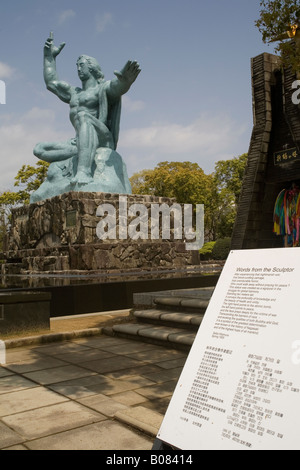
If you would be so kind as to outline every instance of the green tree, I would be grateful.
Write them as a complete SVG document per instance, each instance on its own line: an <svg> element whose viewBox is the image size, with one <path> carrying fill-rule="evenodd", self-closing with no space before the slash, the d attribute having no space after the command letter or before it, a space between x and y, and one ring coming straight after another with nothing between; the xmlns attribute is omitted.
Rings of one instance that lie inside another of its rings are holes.
<svg viewBox="0 0 300 470"><path fill-rule="evenodd" d="M238 204L240 194L242 186L243 178L247 161L248 156L247 152L237 157L232 158L234 159L218 161L215 166L215 170L214 174L216 179L216 183L219 191L226 190L230 192L234 198L235 204Z"/></svg>
<svg viewBox="0 0 300 470"><path fill-rule="evenodd" d="M19 204L29 204L30 198L31 193L39 188L39 187L46 178L49 165L49 163L41 161L36 162L36 166L27 165L23 165L16 175L15 180L14 186L21 188L17 191L7 191L3 192L0 196L0 205L4 205L13 206Z"/></svg>
<svg viewBox="0 0 300 470"><path fill-rule="evenodd" d="M187 204L204 204L205 208L205 228L207 240L215 240L219 237L223 238L231 236L236 214L236 206L241 186L247 155L245 154L232 160L225 161L221 161L216 164L216 172L207 176L197 163L185 162L164 162L160 163L152 170L144 170L132 176L130 180L135 194L151 194L157 196L162 196L176 199L178 203Z"/></svg>
<svg viewBox="0 0 300 470"><path fill-rule="evenodd" d="M242 188L243 178L247 161L248 155L249 154L245 153L232 159L219 161L215 165L214 177L215 181L215 209L213 212L215 223L210 225L214 226L213 239L231 237L236 216L240 193Z"/></svg>
<svg viewBox="0 0 300 470"><path fill-rule="evenodd" d="M207 216L206 223L206 238L211 241L221 238L231 237L232 232L235 219L236 215L236 208L233 196L228 190L224 189L220 192L218 191L215 178L214 180L213 197L209 209Z"/></svg>
<svg viewBox="0 0 300 470"><path fill-rule="evenodd" d="M235 219L238 200L242 185L243 176L248 154L244 154L231 160L221 161L217 162L215 166L215 172L208 175L200 168L198 164L189 162L164 162L160 163L152 170L144 170L133 175L130 179L132 185L133 193L138 194L147 194L165 197L174 198L180 203L193 204L204 204L205 208L205 221L206 239L210 241L231 236Z"/></svg>
<svg viewBox="0 0 300 470"><path fill-rule="evenodd" d="M213 194L214 188L214 179L212 175L206 175L198 164L186 161L187 162L161 162L152 170L144 170L133 175L130 179L132 185L133 193L146 195L147 194L164 197L175 198L178 203L193 204L204 204L205 208L205 225L209 226L212 218L210 213L213 206L214 198Z"/></svg>
<svg viewBox="0 0 300 470"><path fill-rule="evenodd" d="M15 186L20 187L20 189L17 193L22 199L23 204L28 204L30 199L30 195L39 188L39 187L46 179L49 166L49 163L39 160L36 164L36 166L27 165L23 165L16 175L15 180Z"/></svg>
<svg viewBox="0 0 300 470"><path fill-rule="evenodd" d="M49 163L38 161L35 166L27 165L23 165L16 175L14 186L19 187L19 191L6 191L0 194L0 248L3 247L3 241L10 224L11 210L14 208L24 204L29 204L31 193L37 189L42 183L46 179Z"/></svg>
<svg viewBox="0 0 300 470"><path fill-rule="evenodd" d="M146 181L151 180L151 176L154 170L146 169L145 170L141 170L141 171L134 174L130 177L130 181L132 189L132 193L135 194L151 194L152 188L148 187L148 185Z"/></svg>
<svg viewBox="0 0 300 470"><path fill-rule="evenodd" d="M262 39L266 43L274 41L278 41L275 51L279 53L285 66L291 66L295 72L299 71L300 57L300 52L299 29L296 34L297 27L300 27L300 0L262 0L260 3L260 17L255 23L262 35ZM295 41L287 40L287 39L295 37Z"/></svg>
<svg viewBox="0 0 300 470"><path fill-rule="evenodd" d="M176 198L177 202L182 203L197 204L206 203L209 197L209 193L212 177L205 174L198 164L189 162L161 162L152 170L144 170L133 175L130 179L133 189L133 193L140 194L149 194L163 197Z"/></svg>

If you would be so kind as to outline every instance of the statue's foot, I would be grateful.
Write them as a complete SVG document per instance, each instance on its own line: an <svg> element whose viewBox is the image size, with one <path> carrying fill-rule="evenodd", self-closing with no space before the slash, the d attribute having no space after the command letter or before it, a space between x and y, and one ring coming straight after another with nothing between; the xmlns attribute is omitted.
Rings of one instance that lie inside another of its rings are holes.
<svg viewBox="0 0 300 470"><path fill-rule="evenodd" d="M92 182L93 180L92 176L89 174L82 171L78 171L74 178L71 180L71 184L87 184Z"/></svg>

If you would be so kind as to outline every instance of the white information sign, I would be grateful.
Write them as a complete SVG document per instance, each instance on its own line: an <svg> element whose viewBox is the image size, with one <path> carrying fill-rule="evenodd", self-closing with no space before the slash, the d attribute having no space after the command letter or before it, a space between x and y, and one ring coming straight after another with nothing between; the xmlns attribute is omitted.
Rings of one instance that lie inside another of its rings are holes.
<svg viewBox="0 0 300 470"><path fill-rule="evenodd" d="M181 450L300 450L300 249L296 248L235 251L230 253L215 290L178 383L157 437L161 440Z"/></svg>

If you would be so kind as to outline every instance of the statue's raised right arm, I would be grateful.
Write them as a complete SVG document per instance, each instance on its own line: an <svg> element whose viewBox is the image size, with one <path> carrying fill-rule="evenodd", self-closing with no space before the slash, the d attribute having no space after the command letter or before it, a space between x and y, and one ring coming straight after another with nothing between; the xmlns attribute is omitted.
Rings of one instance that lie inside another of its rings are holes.
<svg viewBox="0 0 300 470"><path fill-rule="evenodd" d="M55 94L63 101L69 103L70 99L70 85L65 82L59 80L56 69L56 58L60 53L64 47L66 43L61 43L58 47L54 46L53 41L53 33L50 33L49 38L46 40L44 48L44 78L47 89Z"/></svg>

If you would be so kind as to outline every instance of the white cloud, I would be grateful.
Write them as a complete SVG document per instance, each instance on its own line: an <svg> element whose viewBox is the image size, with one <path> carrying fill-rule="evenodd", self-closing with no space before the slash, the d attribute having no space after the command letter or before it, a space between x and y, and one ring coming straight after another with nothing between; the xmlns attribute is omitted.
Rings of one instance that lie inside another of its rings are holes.
<svg viewBox="0 0 300 470"><path fill-rule="evenodd" d="M12 67L7 64L0 62L0 79L7 79L12 77L15 71Z"/></svg>
<svg viewBox="0 0 300 470"><path fill-rule="evenodd" d="M1 141L0 154L1 169L0 178L0 191L14 188L14 178L22 165L27 164L33 165L37 162L37 158L33 154L33 149L38 142L43 141L62 141L73 137L72 132L61 130L57 130L55 122L55 114L52 110L37 108L33 108L22 116L8 115L2 115L0 121L0 143Z"/></svg>
<svg viewBox="0 0 300 470"><path fill-rule="evenodd" d="M101 15L97 15L96 20L96 29L97 33L103 33L106 29L106 28L112 24L113 20L112 14L107 12L107 13L104 14L100 16Z"/></svg>
<svg viewBox="0 0 300 470"><path fill-rule="evenodd" d="M71 9L65 10L64 11L60 13L58 21L59 25L61 25L71 18L72 18L77 15L76 14L74 10Z"/></svg>
<svg viewBox="0 0 300 470"><path fill-rule="evenodd" d="M122 107L123 105L125 110L129 112L137 112L143 110L145 107L145 102L144 102L141 100L133 100L126 95L125 94L122 98Z"/></svg>
<svg viewBox="0 0 300 470"><path fill-rule="evenodd" d="M196 162L206 171L213 171L214 162L223 159L228 159L238 155L238 153L235 149L241 145L239 141L247 129L244 125L236 123L229 116L211 116L203 115L191 123L186 125L171 123L155 123L151 126L143 128L137 128L126 130L121 133L119 142L121 151L127 161L128 169L130 174L145 168L154 168L158 162L165 161L191 161Z"/></svg>
<svg viewBox="0 0 300 470"><path fill-rule="evenodd" d="M243 126L238 125L228 117L214 117L202 116L192 123L185 126L181 124L167 123L155 123L151 126L144 128L137 128L125 131L122 135L122 146L129 147L156 149L165 154L176 154L184 152L195 151L204 152L209 155L213 155L222 149L226 149L244 130Z"/></svg>

